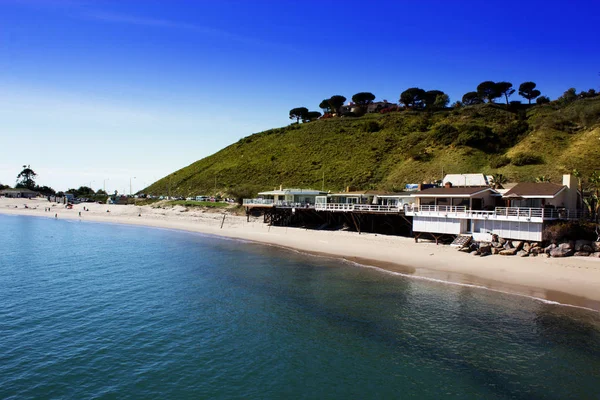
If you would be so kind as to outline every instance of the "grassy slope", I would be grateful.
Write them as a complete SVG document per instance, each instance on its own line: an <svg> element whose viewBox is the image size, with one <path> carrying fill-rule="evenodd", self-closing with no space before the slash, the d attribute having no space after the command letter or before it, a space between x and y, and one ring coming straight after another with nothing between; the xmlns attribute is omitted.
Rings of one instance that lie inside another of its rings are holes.
<svg viewBox="0 0 600 400"><path fill-rule="evenodd" d="M551 176L554 182L560 181L560 175L576 168L587 174L600 166L600 96L592 99L579 100L564 107L554 105L536 106L521 114L508 112L498 105L483 105L467 107L459 110L430 113L407 111L382 115L372 114L359 118L328 119L270 130L249 136L154 183L145 192L165 195L170 187L173 195L192 195L214 193L216 176L217 191L226 193L248 185L256 190L267 190L282 185L286 187L321 188L323 173L325 177L325 189L335 191L351 186L358 189L375 188L398 191L404 184L441 179L443 173L502 173L512 181L530 181L541 175ZM441 124L454 126L459 134L467 131L470 125L490 128L496 138L479 142L506 142L501 148L483 151L484 145L461 145L460 139L449 139L447 145L442 145L435 135ZM543 156L544 164L517 166L511 164L495 169L490 166L490 159L499 155L513 156L521 152L533 153ZM511 136L506 130L519 124L527 130ZM368 122L375 122L380 130L368 133Z"/></svg>

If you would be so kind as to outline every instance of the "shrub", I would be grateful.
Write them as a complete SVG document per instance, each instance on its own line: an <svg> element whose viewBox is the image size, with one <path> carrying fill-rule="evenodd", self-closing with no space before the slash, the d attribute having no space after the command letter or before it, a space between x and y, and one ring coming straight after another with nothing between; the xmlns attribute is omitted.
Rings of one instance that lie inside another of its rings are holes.
<svg viewBox="0 0 600 400"><path fill-rule="evenodd" d="M511 159L511 163L516 166L543 164L544 162L543 158L539 155L530 153L522 152L523 153L518 153L514 155Z"/></svg>
<svg viewBox="0 0 600 400"><path fill-rule="evenodd" d="M400 111L400 108L397 106L392 106L390 107L384 108L379 111L380 114L384 114L392 112L396 112Z"/></svg>
<svg viewBox="0 0 600 400"><path fill-rule="evenodd" d="M444 145L449 145L453 143L456 139L459 131L453 126L449 124L440 124L435 127L433 133L433 139L438 143Z"/></svg>
<svg viewBox="0 0 600 400"><path fill-rule="evenodd" d="M498 135L502 142L503 146L509 147L515 144L521 136L528 132L529 126L527 122L520 120L511 123L505 126L505 127L498 131Z"/></svg>
<svg viewBox="0 0 600 400"><path fill-rule="evenodd" d="M544 242L557 243L573 240L596 240L595 224L583 221L567 221L569 222L559 221L545 228L543 234L543 238Z"/></svg>
<svg viewBox="0 0 600 400"><path fill-rule="evenodd" d="M489 127L480 125L467 125L458 136L456 140L456 144L477 148L483 151L493 151L498 148L497 137Z"/></svg>
<svg viewBox="0 0 600 400"><path fill-rule="evenodd" d="M510 164L511 160L508 156L504 155L499 155L501 156L494 156L490 158L490 163L489 163L491 168L500 168L509 164Z"/></svg>
<svg viewBox="0 0 600 400"><path fill-rule="evenodd" d="M549 97L545 96L541 96L536 99L536 103L539 105L546 104L550 102L550 101Z"/></svg>
<svg viewBox="0 0 600 400"><path fill-rule="evenodd" d="M381 127L378 122L374 121L364 121L361 126L361 130L368 133L372 133L377 132L381 130Z"/></svg>

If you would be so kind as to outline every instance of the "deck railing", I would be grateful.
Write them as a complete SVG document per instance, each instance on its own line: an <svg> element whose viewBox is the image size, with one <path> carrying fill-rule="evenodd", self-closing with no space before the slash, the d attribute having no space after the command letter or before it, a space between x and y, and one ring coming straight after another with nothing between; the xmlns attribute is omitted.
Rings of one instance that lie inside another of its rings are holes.
<svg viewBox="0 0 600 400"><path fill-rule="evenodd" d="M350 212L354 211L361 212L375 212L390 213L403 211L401 207L394 205L380 205L349 203L317 203L315 206L315 210L320 211L327 211Z"/></svg>
<svg viewBox="0 0 600 400"><path fill-rule="evenodd" d="M578 219L586 216L586 213L581 210L555 209L547 208L502 207L496 207L493 211L481 210L469 210L464 206L440 206L425 205L421 206L406 206L405 211L410 215L434 215L453 216L463 218L511 220L531 220Z"/></svg>
<svg viewBox="0 0 600 400"><path fill-rule="evenodd" d="M274 200L272 199L254 198L252 199L243 199L243 205L272 205L274 204Z"/></svg>

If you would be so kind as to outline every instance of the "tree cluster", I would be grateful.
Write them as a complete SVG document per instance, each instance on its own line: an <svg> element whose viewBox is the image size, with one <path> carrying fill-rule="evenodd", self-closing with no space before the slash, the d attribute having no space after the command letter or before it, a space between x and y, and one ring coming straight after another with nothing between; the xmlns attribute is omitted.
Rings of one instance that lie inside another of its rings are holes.
<svg viewBox="0 0 600 400"><path fill-rule="evenodd" d="M423 89L414 87L408 89L401 93L399 101L402 104L407 108L416 109L443 109L449 104L449 96L440 90L434 90L426 91Z"/></svg>
<svg viewBox="0 0 600 400"><path fill-rule="evenodd" d="M481 104L485 102L489 103L493 103L496 98L504 97L507 105L509 104L509 97L516 92L511 82L504 82L484 81L478 85L476 91L466 93L462 98L462 103L465 105ZM536 89L536 84L533 82L524 82L519 87L518 94L528 100L530 105L532 100L540 96L541 92Z"/></svg>
<svg viewBox="0 0 600 400"><path fill-rule="evenodd" d="M310 122L318 119L322 114L317 111L310 111L304 107L299 107L292 109L289 113L289 119L296 119L296 124L301 120L303 122Z"/></svg>

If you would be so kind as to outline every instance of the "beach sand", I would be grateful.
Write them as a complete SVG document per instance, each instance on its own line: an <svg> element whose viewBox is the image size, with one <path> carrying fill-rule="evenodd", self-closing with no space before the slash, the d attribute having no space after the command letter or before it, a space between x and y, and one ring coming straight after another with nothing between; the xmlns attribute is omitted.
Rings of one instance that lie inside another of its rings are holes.
<svg viewBox="0 0 600 400"><path fill-rule="evenodd" d="M348 261L418 278L436 280L452 283L478 286L493 290L533 297L546 300L600 311L600 258L576 257L562 258L499 256L477 257L470 254L459 252L454 248L429 242L415 243L413 238L340 231L318 231L299 228L271 227L262 222L262 218L251 218L248 223L246 217L182 207L155 208L148 206L92 204L88 203L75 205L70 211L62 205L39 199L12 199L0 198L0 213L43 217L98 222L137 225L197 232L285 247L317 255L342 258ZM82 211L85 206L90 211Z"/></svg>

